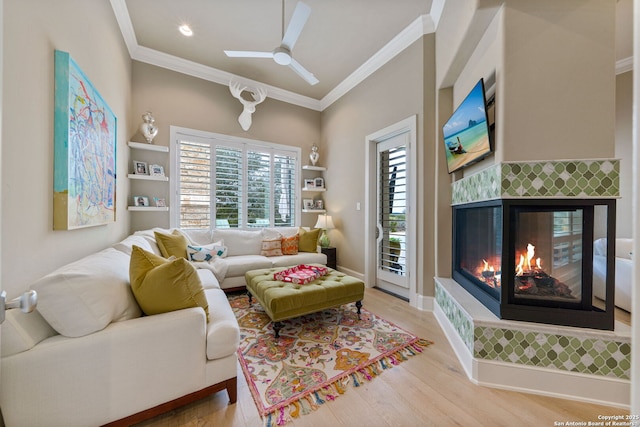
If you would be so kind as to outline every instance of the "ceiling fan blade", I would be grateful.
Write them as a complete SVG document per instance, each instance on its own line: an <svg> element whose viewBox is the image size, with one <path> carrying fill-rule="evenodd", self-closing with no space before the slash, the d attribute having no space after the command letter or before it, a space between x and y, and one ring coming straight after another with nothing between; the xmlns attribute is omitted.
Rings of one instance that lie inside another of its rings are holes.
<svg viewBox="0 0 640 427"><path fill-rule="evenodd" d="M300 76L311 85L314 85L320 82L312 73L307 70L298 62L292 58L291 62L288 66L292 69Z"/></svg>
<svg viewBox="0 0 640 427"><path fill-rule="evenodd" d="M297 4L282 40L282 45L289 49L291 51L302 31L311 12L311 8L300 0Z"/></svg>
<svg viewBox="0 0 640 427"><path fill-rule="evenodd" d="M224 50L224 53L229 57L233 57L254 58L273 58L273 52L250 51L236 51Z"/></svg>

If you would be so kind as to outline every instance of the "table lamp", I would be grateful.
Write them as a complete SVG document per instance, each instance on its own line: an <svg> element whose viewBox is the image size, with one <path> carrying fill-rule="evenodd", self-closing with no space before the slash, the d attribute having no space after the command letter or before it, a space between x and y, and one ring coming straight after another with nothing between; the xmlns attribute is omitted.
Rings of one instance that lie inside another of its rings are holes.
<svg viewBox="0 0 640 427"><path fill-rule="evenodd" d="M318 241L321 247L329 247L330 243L330 240L328 236L327 229L331 229L335 228L331 216L324 214L319 214L317 221L314 228L318 228L322 229L322 231Z"/></svg>

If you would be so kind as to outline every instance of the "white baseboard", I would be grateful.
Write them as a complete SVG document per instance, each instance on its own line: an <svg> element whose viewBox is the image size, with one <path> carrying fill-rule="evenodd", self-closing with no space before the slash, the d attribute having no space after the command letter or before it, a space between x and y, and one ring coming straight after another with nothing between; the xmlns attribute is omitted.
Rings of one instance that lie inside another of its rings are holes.
<svg viewBox="0 0 640 427"><path fill-rule="evenodd" d="M435 316L453 349L470 381L479 385L508 390L548 396L628 409L630 408L630 382L626 380L559 370L507 363L498 361L491 361L474 358L436 301L433 310Z"/></svg>
<svg viewBox="0 0 640 427"><path fill-rule="evenodd" d="M337 270L348 275L356 278L364 282L365 279L363 274L338 265ZM364 285L368 287L366 283Z"/></svg>
<svg viewBox="0 0 640 427"><path fill-rule="evenodd" d="M424 311L433 311L435 303L435 298L431 296L425 296L420 294L416 294L415 303L413 306L418 309Z"/></svg>

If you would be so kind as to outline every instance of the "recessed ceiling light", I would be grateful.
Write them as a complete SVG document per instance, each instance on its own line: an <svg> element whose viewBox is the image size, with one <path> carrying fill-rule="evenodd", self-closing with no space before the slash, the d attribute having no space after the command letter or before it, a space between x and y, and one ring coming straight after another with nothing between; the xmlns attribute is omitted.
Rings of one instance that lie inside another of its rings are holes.
<svg viewBox="0 0 640 427"><path fill-rule="evenodd" d="M187 36L189 37L193 35L193 32L191 28L186 24L184 24L179 27L179 31L185 36Z"/></svg>

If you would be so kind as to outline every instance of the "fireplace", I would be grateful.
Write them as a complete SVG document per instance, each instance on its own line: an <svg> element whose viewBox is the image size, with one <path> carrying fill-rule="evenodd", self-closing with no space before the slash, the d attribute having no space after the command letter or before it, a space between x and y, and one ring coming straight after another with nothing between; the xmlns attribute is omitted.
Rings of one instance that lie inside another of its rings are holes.
<svg viewBox="0 0 640 427"><path fill-rule="evenodd" d="M457 205L453 207L453 278L501 319L506 319L608 330L614 330L614 279L615 201L611 199L503 199ZM592 291L593 261L593 242L596 237L608 237L606 300L595 299Z"/></svg>

